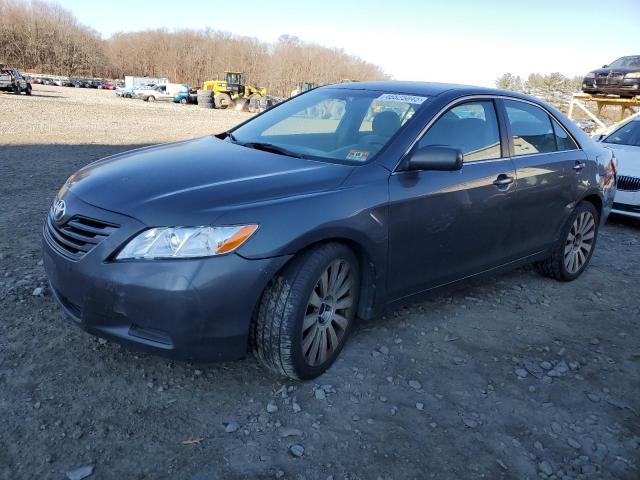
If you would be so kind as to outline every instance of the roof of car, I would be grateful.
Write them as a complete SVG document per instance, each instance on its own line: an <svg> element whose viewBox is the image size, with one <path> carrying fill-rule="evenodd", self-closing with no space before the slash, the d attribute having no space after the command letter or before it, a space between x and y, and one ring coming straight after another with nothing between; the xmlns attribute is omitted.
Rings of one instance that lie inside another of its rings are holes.
<svg viewBox="0 0 640 480"><path fill-rule="evenodd" d="M446 83L428 82L392 81L372 81L368 82L354 82L329 85L330 87L337 88L361 90L373 90L416 95L436 96L446 91L455 90L459 90L465 93L504 93L504 91L499 90L473 86Z"/></svg>

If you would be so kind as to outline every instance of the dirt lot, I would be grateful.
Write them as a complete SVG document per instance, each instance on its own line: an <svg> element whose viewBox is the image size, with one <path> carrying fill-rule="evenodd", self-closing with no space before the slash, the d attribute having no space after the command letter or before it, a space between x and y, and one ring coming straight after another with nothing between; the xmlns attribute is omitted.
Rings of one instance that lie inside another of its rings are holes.
<svg viewBox="0 0 640 480"><path fill-rule="evenodd" d="M194 480L255 478L318 479L536 479L640 479L640 223L614 218L603 229L591 267L576 283L560 284L523 269L361 325L335 366L316 383L287 382L266 374L253 359L222 365L192 365L136 353L85 334L64 318L48 292L40 258L40 226L56 191L74 170L102 156L137 146L217 132L248 117L244 114L119 99L112 92L36 86L33 97L0 94L0 311L0 479L60 479L79 467L90 465L97 479L183 479Z"/></svg>

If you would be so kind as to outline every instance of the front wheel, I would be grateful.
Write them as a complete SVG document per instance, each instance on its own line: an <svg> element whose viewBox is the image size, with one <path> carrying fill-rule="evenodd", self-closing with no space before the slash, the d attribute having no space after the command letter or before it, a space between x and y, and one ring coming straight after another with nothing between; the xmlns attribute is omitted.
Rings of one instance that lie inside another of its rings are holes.
<svg viewBox="0 0 640 480"><path fill-rule="evenodd" d="M216 108L221 109L225 109L231 106L232 101L231 96L225 93L218 93L214 98L214 103Z"/></svg>
<svg viewBox="0 0 640 480"><path fill-rule="evenodd" d="M535 264L536 269L543 275L563 281L572 281L581 275L589 263L595 247L599 228L599 213L592 203L584 201L579 203L567 220L561 235L553 249L551 256L546 259Z"/></svg>
<svg viewBox="0 0 640 480"><path fill-rule="evenodd" d="M32 94L32 88L30 84L27 84L25 91L25 94L29 96Z"/></svg>
<svg viewBox="0 0 640 480"><path fill-rule="evenodd" d="M146 101L151 102L155 102L155 100L156 100L154 96L151 96L147 97Z"/></svg>
<svg viewBox="0 0 640 480"><path fill-rule="evenodd" d="M348 247L339 243L328 243L310 250L293 259L265 290L252 326L251 339L253 349L260 362L275 373L294 379L307 380L319 376L333 364L345 344L353 325L357 308L360 283L359 263L356 257Z"/></svg>

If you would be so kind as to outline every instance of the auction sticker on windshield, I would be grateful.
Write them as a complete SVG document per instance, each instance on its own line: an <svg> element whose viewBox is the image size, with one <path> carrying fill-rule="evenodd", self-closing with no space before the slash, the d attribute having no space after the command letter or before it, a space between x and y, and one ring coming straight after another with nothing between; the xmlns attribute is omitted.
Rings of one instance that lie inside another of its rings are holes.
<svg viewBox="0 0 640 480"><path fill-rule="evenodd" d="M408 95L398 94L392 94L386 93L388 94L383 94L375 100L382 101L390 101L401 102L420 105L427 99L427 97L419 96Z"/></svg>
<svg viewBox="0 0 640 480"><path fill-rule="evenodd" d="M368 151L362 151L354 149L353 149L351 150L350 150L346 157L347 160L351 160L363 162L368 158L370 152Z"/></svg>

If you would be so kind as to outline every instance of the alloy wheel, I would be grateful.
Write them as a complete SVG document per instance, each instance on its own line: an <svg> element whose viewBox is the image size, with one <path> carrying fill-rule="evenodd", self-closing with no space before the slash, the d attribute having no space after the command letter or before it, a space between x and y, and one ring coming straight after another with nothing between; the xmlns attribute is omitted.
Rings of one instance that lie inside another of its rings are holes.
<svg viewBox="0 0 640 480"><path fill-rule="evenodd" d="M352 317L352 309L354 305L354 288L353 276L348 262L337 258L323 272L317 282L309 298L302 328L302 351L308 365L313 366L321 365L331 358L340 345L344 338Z"/></svg>
<svg viewBox="0 0 640 480"><path fill-rule="evenodd" d="M586 263L591 252L595 238L596 223L593 214L588 211L582 211L575 219L571 227L565 243L564 256L564 264L568 273L574 274L582 269Z"/></svg>

